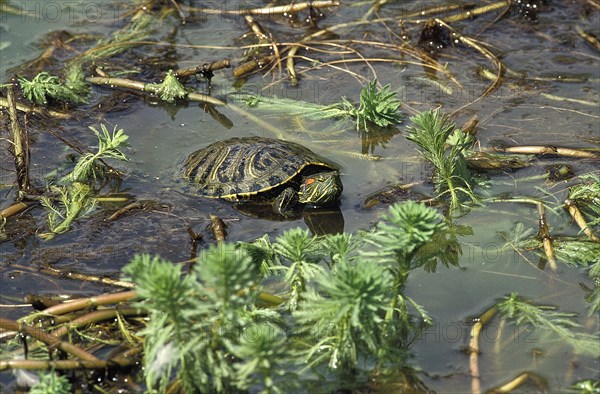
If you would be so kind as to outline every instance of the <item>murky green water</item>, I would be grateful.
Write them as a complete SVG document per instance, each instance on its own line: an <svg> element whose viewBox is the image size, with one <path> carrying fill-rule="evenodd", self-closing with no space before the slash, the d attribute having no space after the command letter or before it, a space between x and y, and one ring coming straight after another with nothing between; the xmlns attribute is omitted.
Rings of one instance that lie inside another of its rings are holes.
<svg viewBox="0 0 600 394"><path fill-rule="evenodd" d="M363 209L362 201L373 192L393 183L429 180L430 168L420 162L414 146L404 136L410 114L441 106L445 112L453 112L459 125L475 114L479 117L478 138L483 148L498 140L519 145L554 145L597 149L600 132L599 82L600 77L599 54L575 33L576 24L599 37L600 13L586 2L550 2L542 7L537 25L523 22L513 13L492 24L498 13L451 24L455 29L486 44L508 68L502 87L480 99L490 82L479 75L482 68L494 70L494 65L480 53L461 44L445 49L438 60L462 87L440 73L428 77L452 89L450 93L431 83L418 60L393 49L365 43L379 41L401 45L399 24L393 22L364 24L335 30L340 39L332 46L318 47L331 53L308 51L301 54L324 62L342 58L352 62L316 67L308 61L298 61L301 83L296 89L288 84L285 71L252 75L244 88L264 94L328 104L344 96L356 102L364 81L377 77L382 84L389 83L404 101L405 122L382 143L368 146L350 123L342 124L331 121L312 121L286 114L265 114L253 109L249 111L281 130L285 139L296 141L337 162L342 168L344 191L341 207L346 232L369 227L386 208ZM41 184L45 175L64 160L67 152L59 141L43 130L49 128L89 144L95 143L86 128L101 121L124 128L130 137L130 162L122 167L128 173L120 189L139 198L169 204L170 208L152 212L136 212L114 223L103 222L107 210L75 226L71 232L44 243L33 234L45 226L40 209L29 210L17 223L19 230L28 229L28 233L0 244L2 284L0 295L3 304L15 303L27 293L85 295L96 294L109 288L36 274L36 267L45 264L98 275L115 274L135 253L152 252L179 262L190 257L188 226L206 235L205 245L213 242L207 228L209 214L218 214L228 225L229 239L249 241L265 233L276 235L288 228L305 225L303 221L279 222L247 218L225 202L199 199L182 192L177 177L184 156L220 139L253 135L271 137L276 136L230 110L221 110L234 125L226 129L196 104L168 106L134 96L125 111L108 113L103 119L83 115L76 120L43 124L32 120L29 127L35 141L32 146L33 174ZM558 272L537 269L537 257L529 261L511 251L499 250L504 241L497 232L511 232L518 221L537 231L537 211L530 206L504 203L477 208L455 222L471 228L473 234L458 238L462 249L459 268L438 266L436 272L413 271L408 283L408 294L427 309L436 322L413 347L415 364L424 371L422 378L429 389L441 392L465 392L471 390L467 355L461 351L467 345L470 327L465 319L482 312L498 298L516 292L535 303L553 305L563 311L576 312L586 332L598 332L598 315L587 318L586 294L578 284L590 282L580 270L560 264ZM529 369L548 381L549 392L560 391L578 379L598 377L598 360L577 356L566 344L545 342L536 331L515 334L499 326L490 326L481 350L480 367L483 388L492 388ZM0 51L2 81L11 77L8 70L44 51L35 45L47 32L64 29L72 33L91 32L104 35L125 22L126 2L98 3L97 13L86 15L78 2L56 14L43 2L30 2L31 16L0 15L0 41L11 44ZM252 42L241 37L249 30L242 17L195 15L182 27L175 16L163 20L179 68L226 58L238 63L243 53L234 47ZM523 182L519 180L544 173L544 165L569 162L578 174L597 169L595 162L567 159L540 159L536 168L492 175L494 187L490 192L542 198L541 181ZM319 27L334 26L363 17L371 3L345 4L334 11L323 10L327 18L318 22ZM256 18L281 42L292 42L310 31L309 27L293 28L280 18ZM394 2L384 6L379 17L400 16L446 2ZM562 211L548 217L552 235L576 235L578 231ZM220 97L234 88L230 69L215 72L213 96ZM2 156L2 184L13 183L12 165L4 148ZM140 57L164 55L159 45L135 48ZM15 190L3 187L1 209L11 203ZM413 20L405 26L415 45L420 29ZM111 90L94 88L90 109ZM352 47L371 62L362 62L356 52L340 55L340 45L348 45ZM2 316L21 317L25 309L1 308ZM591 105L553 100L544 94L586 101ZM227 2L204 7L235 7ZM534 355L533 350L542 348L542 355ZM567 187L555 184L553 192ZM256 1L243 7L264 5ZM395 59L399 62L379 61L374 59ZM155 39L166 40L157 31ZM3 373L2 383L11 379ZM431 193L429 185L420 189Z"/></svg>

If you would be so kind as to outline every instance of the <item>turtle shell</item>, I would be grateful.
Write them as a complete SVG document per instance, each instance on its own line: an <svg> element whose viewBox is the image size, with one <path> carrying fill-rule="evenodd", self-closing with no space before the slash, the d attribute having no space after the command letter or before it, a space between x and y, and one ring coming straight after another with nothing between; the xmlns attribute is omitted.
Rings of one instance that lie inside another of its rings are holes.
<svg viewBox="0 0 600 394"><path fill-rule="evenodd" d="M200 194L206 197L221 198L232 200L244 199L257 194L269 191L285 184L302 172L309 170L313 173L325 170L338 170L337 166L303 146L296 143L275 139L259 137L245 137L243 138L233 138L216 142L191 154L184 163L184 175L195 183Z"/></svg>

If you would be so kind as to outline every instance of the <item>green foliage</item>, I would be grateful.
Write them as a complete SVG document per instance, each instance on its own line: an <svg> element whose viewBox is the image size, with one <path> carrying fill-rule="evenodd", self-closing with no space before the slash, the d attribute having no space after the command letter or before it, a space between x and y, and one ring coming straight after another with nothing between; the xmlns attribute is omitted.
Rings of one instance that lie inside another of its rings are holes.
<svg viewBox="0 0 600 394"><path fill-rule="evenodd" d="M351 114L356 118L357 130L362 122L365 130L368 130L367 121L371 122L381 127L393 126L399 124L402 118L398 111L401 102L396 98L397 94L390 90L390 85L385 85L381 90L377 86L377 80L375 79L369 83L361 90L360 97L360 106Z"/></svg>
<svg viewBox="0 0 600 394"><path fill-rule="evenodd" d="M235 366L236 375L236 386L242 390L247 390L253 387L262 387L261 393L285 393L279 383L285 378L290 378L289 373L282 367L285 362L289 362L289 349L287 345L287 339L281 329L272 325L252 325L244 333L239 344L232 346L233 352L240 360ZM291 386L288 382L286 386Z"/></svg>
<svg viewBox="0 0 600 394"><path fill-rule="evenodd" d="M578 208L582 211L588 221L588 226L600 226L600 176L594 173L590 173L579 176L582 182L569 188L569 200L577 204Z"/></svg>
<svg viewBox="0 0 600 394"><path fill-rule="evenodd" d="M403 204L395 204L390 207L387 215L384 215L373 230L365 235L365 240L376 248L372 251L363 250L362 254L366 257L373 258L393 272L398 281L403 282L403 277L414 267L418 257L417 253L433 236L435 232L444 229L443 218L438 212L419 203L409 201Z"/></svg>
<svg viewBox="0 0 600 394"><path fill-rule="evenodd" d="M19 82L24 94L29 100L41 105L47 105L49 98L66 102L81 103L86 103L90 90L89 86L84 80L84 76L80 64L76 64L68 68L64 83L61 83L59 77L50 75L46 72L42 72L37 75L30 81L25 78L20 77Z"/></svg>
<svg viewBox="0 0 600 394"><path fill-rule="evenodd" d="M98 149L96 153L85 153L79 158L73 170L62 179L62 182L82 182L92 178L95 180L104 172L104 166L99 165L99 162L104 159L111 159L123 161L128 161L121 149L128 146L127 141L129 137L125 133L123 129L118 129L114 127L111 134L105 125L101 123L101 132L91 126L89 127L94 133L98 139Z"/></svg>
<svg viewBox="0 0 600 394"><path fill-rule="evenodd" d="M183 99L187 97L188 93L183 85L182 85L174 74L172 70L169 70L162 83L158 84L148 84L144 89L151 91L159 96L161 100L165 101L169 103L173 103L177 99Z"/></svg>
<svg viewBox="0 0 600 394"><path fill-rule="evenodd" d="M305 356L310 366L327 359L330 368L356 368L358 364L358 357L361 350L363 356L379 354L380 350L386 348L386 327L383 323L383 317L389 306L393 295L388 291L392 286L392 276L373 262L360 260L354 264L343 258L336 264L333 270L319 273L315 279L315 288L305 293L305 298L294 315L308 335L303 341L313 345L308 348Z"/></svg>
<svg viewBox="0 0 600 394"><path fill-rule="evenodd" d="M600 244L591 240L566 238L557 238L553 240L553 249L558 260L572 267L588 267L594 264L600 264ZM524 238L515 243L513 239L512 245L521 250L526 250L533 251L540 256L544 255L543 246L542 241L536 238ZM530 235L534 232L531 230Z"/></svg>
<svg viewBox="0 0 600 394"><path fill-rule="evenodd" d="M145 352L144 356L146 381L148 386L164 393L174 370L188 392L226 392L232 387L246 387L255 381L276 391L276 381L284 374L273 364L266 365L266 354L280 355L279 350L283 348L280 338L260 337L255 344L240 335L250 329L265 328L267 334L278 314L267 310L258 310L253 307L256 293L252 291L257 279L252 266L252 260L244 250L227 243L207 249L199 257L194 270L181 277L181 267L149 255L136 256L123 270L137 284L136 291L142 300L137 304L149 311L150 322L143 331ZM250 348L261 352L251 354ZM254 331L255 336L262 333ZM239 363L231 362L239 359Z"/></svg>
<svg viewBox="0 0 600 394"><path fill-rule="evenodd" d="M72 392L72 386L67 377L63 375L59 375L53 370L45 372L40 372L39 376L41 380L29 390L30 394L68 394Z"/></svg>
<svg viewBox="0 0 600 394"><path fill-rule="evenodd" d="M497 304L498 311L508 318L513 320L517 326L528 324L532 325L538 329L543 333L556 336L561 340L570 345L579 353L597 357L598 355L598 347L597 336L578 333L572 330L581 326L575 320L575 314L569 313L558 312L555 307L549 306L540 306L530 303L513 292L510 296L506 297Z"/></svg>
<svg viewBox="0 0 600 394"><path fill-rule="evenodd" d="M282 236L278 237L273 249L281 258L281 262L289 262L290 266L286 269L285 282L290 286L291 292L289 303L290 310L296 310L300 295L305 289L306 283L317 274L323 271L323 267L319 264L321 257L317 252L319 251L319 246L316 238L311 236L308 230L304 230L299 228L295 228L285 232Z"/></svg>
<svg viewBox="0 0 600 394"><path fill-rule="evenodd" d="M600 311L600 280L596 276L595 282L595 286L592 292L586 298L589 304L588 311L588 316L591 316Z"/></svg>
<svg viewBox="0 0 600 394"><path fill-rule="evenodd" d="M339 234L329 234L322 239L323 249L329 252L329 260L332 266L341 261L346 260L350 261L354 260L354 253L360 245L360 241L351 233L341 233Z"/></svg>
<svg viewBox="0 0 600 394"><path fill-rule="evenodd" d="M566 392L574 394L600 394L600 380L596 379L590 379L586 380L579 381L570 386Z"/></svg>
<svg viewBox="0 0 600 394"><path fill-rule="evenodd" d="M47 221L49 232L40 234L40 237L47 240L54 238L55 235L63 233L69 230L72 222L88 215L95 209L96 201L92 196L92 191L89 186L79 182L75 182L69 185L60 187L54 186L50 186L50 191L58 195L57 201L50 197L46 196L41 196L41 203L48 211Z"/></svg>
<svg viewBox="0 0 600 394"><path fill-rule="evenodd" d="M148 37L156 22L156 19L153 13L147 12L148 13L138 14L136 18L122 29L113 33L110 38L99 40L96 46L92 49L85 52L81 58L81 61L90 61L107 58L116 55L125 51L133 45L137 45L136 41L142 40Z"/></svg>
<svg viewBox="0 0 600 394"><path fill-rule="evenodd" d="M465 153L472 147L473 141L472 136L457 129L454 123L450 121L449 117L438 110L432 111L430 110L411 117L413 126L409 128L407 139L417 144L423 157L435 167L434 182L439 199L450 193L450 209L456 209L461 207L465 198L469 198L472 202L478 202L478 198L473 192L476 182L468 168Z"/></svg>
<svg viewBox="0 0 600 394"><path fill-rule="evenodd" d="M362 125L365 131L369 131L368 122L381 127L392 127L402 122L402 116L398 111L401 102L397 98L397 93L392 91L389 84L380 89L377 86L377 80L373 80L363 87L360 94L360 103L358 108L345 97L339 102L326 106L302 101L277 98L268 98L257 95L245 95L241 96L248 106L273 111L283 111L294 116L299 115L314 119L355 118L357 131Z"/></svg>
<svg viewBox="0 0 600 394"><path fill-rule="evenodd" d="M587 275L595 284L594 288L586 298L589 304L588 314L591 315L600 310L600 268L600 244L594 241L587 239L561 237L553 238L552 244L554 253L558 261L572 267L585 267L587 270ZM524 227L523 223L519 222L510 234L503 233L499 234L507 241L505 247L510 247L518 251L530 251L541 257L545 257L545 253L543 249L543 242L535 236L533 229Z"/></svg>
<svg viewBox="0 0 600 394"><path fill-rule="evenodd" d="M301 377L284 368L294 361L316 368L328 365L333 371L346 371L372 364L383 365L390 359L397 366L399 357L404 358L408 344L405 340L409 332L415 335L418 326L413 324L410 309L416 310L420 319L427 319L425 311L401 292L410 264L398 266L397 261L387 262L388 255L400 255L408 259L416 256L420 245L427 244L442 226L440 216L432 209L413 202L394 205L373 231L360 234L343 234L315 237L301 229L288 230L272 242L266 236L251 244L234 245L223 243L202 252L193 271L182 276L181 267L155 257L138 256L123 270L136 284L141 301L137 304L149 312L149 323L143 331L145 352L144 360L147 386L163 393L175 375L189 392L219 392L237 390L272 392L288 392L291 383L300 382ZM278 274L288 289L288 302L277 309L265 309L256 307L257 293L262 292L259 273L271 275ZM282 328L285 321L290 337L286 337ZM408 251L399 254L401 247ZM307 373L305 368L297 374Z"/></svg>

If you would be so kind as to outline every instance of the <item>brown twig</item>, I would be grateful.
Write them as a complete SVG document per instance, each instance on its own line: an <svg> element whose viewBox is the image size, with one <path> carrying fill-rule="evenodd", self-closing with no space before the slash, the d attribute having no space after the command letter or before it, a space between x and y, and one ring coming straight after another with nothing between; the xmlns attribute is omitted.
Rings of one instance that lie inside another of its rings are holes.
<svg viewBox="0 0 600 394"><path fill-rule="evenodd" d="M581 37L597 51L600 51L600 42L597 37L590 33L585 32L580 26L575 26L575 30L579 35Z"/></svg>
<svg viewBox="0 0 600 394"><path fill-rule="evenodd" d="M538 390L537 392L543 393L547 393L545 381L543 378L536 374L531 372L523 372L509 382L499 387L492 389L488 391L489 394L504 393L509 393L513 391L529 380L533 381L533 383L537 386Z"/></svg>
<svg viewBox="0 0 600 394"><path fill-rule="evenodd" d="M95 297L83 298L70 301L48 308L38 313L32 315L29 317L35 317L40 315L60 315L64 314L89 308L93 308L100 305L106 305L129 301L133 299L136 295L135 290L115 293L105 294Z"/></svg>
<svg viewBox="0 0 600 394"><path fill-rule="evenodd" d="M192 247L189 266L189 272L191 272L192 271L196 261L197 255L197 247L199 243L203 240L203 236L201 233L197 233L192 229L193 228L188 226L187 231L189 235L192 242Z"/></svg>
<svg viewBox="0 0 600 394"><path fill-rule="evenodd" d="M130 79L118 78L87 77L85 81L99 85L107 85L111 87L121 87L155 94L158 93L158 88L153 84L132 80ZM190 93L186 96L188 100L208 103L219 106L224 106L226 103L210 96L199 93Z"/></svg>
<svg viewBox="0 0 600 394"><path fill-rule="evenodd" d="M117 315L126 316L143 316L147 314L143 309L127 307L125 308L111 308L94 311L81 316L71 321L52 331L51 334L57 337L61 337L70 331L83 326L116 318Z"/></svg>
<svg viewBox="0 0 600 394"><path fill-rule="evenodd" d="M49 265L47 265L40 268L41 272L52 275L70 279L90 282L99 283L107 285L116 286L126 288L135 288L133 283L107 277L85 274L77 272L71 271L66 272L53 267Z"/></svg>
<svg viewBox="0 0 600 394"><path fill-rule="evenodd" d="M171 3L176 10L181 21L184 25L186 22L186 18L180 6L177 2L176 0L170 0Z"/></svg>
<svg viewBox="0 0 600 394"><path fill-rule="evenodd" d="M18 118L13 84L7 87L7 93L8 109L11 126L14 157L17 179L17 183L20 199L22 193L26 193L30 190L29 169L29 142L27 133L21 126Z"/></svg>
<svg viewBox="0 0 600 394"><path fill-rule="evenodd" d="M253 32L259 41L259 44L267 42L271 43L270 47L274 54L274 58L279 69L280 76L281 74L281 56L276 41L271 37L264 33L263 29L259 23L250 15L246 15L244 18L246 22Z"/></svg>
<svg viewBox="0 0 600 394"><path fill-rule="evenodd" d="M198 74L200 74L205 77L208 78L213 76L213 72L222 69L231 67L229 59L225 59L217 61L210 63L204 63L203 65L182 69L177 70L172 73L179 78L183 78Z"/></svg>
<svg viewBox="0 0 600 394"><path fill-rule="evenodd" d="M507 7L511 2L509 1L499 1L501 2L494 3L487 5L470 9L468 11L464 11L458 14L453 15L448 17L441 17L445 22L450 23L461 21L466 19L470 19L476 16L482 15L492 11Z"/></svg>
<svg viewBox="0 0 600 394"><path fill-rule="evenodd" d="M479 369L478 356L480 351L479 344L479 335L485 324L486 324L497 314L497 309L495 305L483 312L479 317L474 319L474 324L471 330L469 342L469 366L471 377L471 394L477 394L481 393L481 386Z"/></svg>
<svg viewBox="0 0 600 394"><path fill-rule="evenodd" d="M112 221L116 220L125 214L131 211L136 209L140 209L148 211L159 210L156 208L164 209L168 209L170 205L166 204L161 204L157 202L150 200L142 200L133 202L119 209L106 219L106 221Z"/></svg>
<svg viewBox="0 0 600 394"><path fill-rule="evenodd" d="M567 199L565 202L565 206L571 216L575 222L580 228L591 240L596 242L600 242L600 237L596 236L591 229L587 223L581 212L574 201Z"/></svg>
<svg viewBox="0 0 600 394"><path fill-rule="evenodd" d="M104 369L109 366L109 362L100 359L87 361L85 360L57 360L53 361L49 360L20 360L0 361L0 371L11 369L42 370L46 370L55 369L60 370L83 369ZM128 364L124 364L120 366L130 365L136 361L132 360Z"/></svg>
<svg viewBox="0 0 600 394"><path fill-rule="evenodd" d="M598 153L579 149L550 146L517 146L513 147L494 147L495 151L518 154L528 154L549 155L553 155L569 157L582 158L600 159L600 155Z"/></svg>
<svg viewBox="0 0 600 394"><path fill-rule="evenodd" d="M82 360L24 360L20 359L18 360L0 361L0 371L10 369L44 370L55 369L59 370L82 369L103 369L114 366L123 367L129 366L139 362L139 357L133 357L142 352L140 347L134 347L116 356L112 357L106 361L98 359L94 361Z"/></svg>
<svg viewBox="0 0 600 394"><path fill-rule="evenodd" d="M477 40L462 35L442 20L437 18L435 20L439 25L443 26L455 34L455 37L464 44L474 49L486 57L489 61L495 65L496 69L496 74L495 79L485 90L480 97L470 103L471 104L488 95L500 87L505 68L503 64L496 55L486 48L478 44Z"/></svg>
<svg viewBox="0 0 600 394"><path fill-rule="evenodd" d="M39 115L52 117L60 119L67 119L72 118L70 114L58 111L53 110L49 110L43 107L32 105L27 105L19 102L15 102L16 109L22 112L39 114ZM9 108L9 103L7 99L0 97L0 107Z"/></svg>
<svg viewBox="0 0 600 394"><path fill-rule="evenodd" d="M556 271L558 267L556 261L553 247L552 240L549 234L549 230L545 214L545 209L543 203L538 203L537 206L539 222L539 235L542 240L544 250L548 263L553 271Z"/></svg>
<svg viewBox="0 0 600 394"><path fill-rule="evenodd" d="M222 14L237 15L268 15L292 13L298 12L312 7L317 8L326 8L339 6L339 0L318 0L314 1L310 1L298 3L292 1L290 5L272 6L241 10L229 10L205 8L190 7L186 8L191 12L199 12L207 14L214 14L218 15Z"/></svg>
<svg viewBox="0 0 600 394"><path fill-rule="evenodd" d="M57 336L43 332L39 328L30 326L6 319L0 317L0 328L11 331L22 332L44 343L51 348L59 349L76 357L82 360L93 361L100 361L98 358L84 350L68 342L61 341ZM0 370L4 369L0 365Z"/></svg>
<svg viewBox="0 0 600 394"><path fill-rule="evenodd" d="M22 202L18 202L0 211L0 219L3 218L7 218L17 214L25 209L30 205L27 204Z"/></svg>
<svg viewBox="0 0 600 394"><path fill-rule="evenodd" d="M232 74L234 78L239 78L243 76L252 72L257 69L262 69L275 60L275 56L269 55L257 59L253 59L241 64L233 69Z"/></svg>

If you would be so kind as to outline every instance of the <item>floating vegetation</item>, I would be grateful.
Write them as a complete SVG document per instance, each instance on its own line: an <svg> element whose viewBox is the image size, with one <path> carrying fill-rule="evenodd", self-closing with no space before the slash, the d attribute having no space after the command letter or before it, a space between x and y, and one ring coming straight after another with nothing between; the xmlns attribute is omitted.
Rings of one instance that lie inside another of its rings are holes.
<svg viewBox="0 0 600 394"><path fill-rule="evenodd" d="M346 97L342 97L340 102L325 106L308 102L287 99L262 97L258 95L246 95L242 94L237 97L244 100L248 106L263 110L279 112L283 110L290 111L294 115L299 115L314 119L335 119L354 118L356 123L356 129L359 130L361 126L365 131L369 130L371 124L384 128L400 125L403 116L398 112L401 104L396 92L392 91L389 84L380 89L377 85L376 78L363 87L360 94L360 103L357 107L349 101Z"/></svg>
<svg viewBox="0 0 600 394"><path fill-rule="evenodd" d="M107 127L102 123L99 131L92 126L89 127L94 133L98 139L98 149L96 153L84 153L78 160L73 170L61 179L61 183L82 182L92 179L95 181L106 171L107 166L102 160L109 159L124 161L128 160L122 150L128 146L127 141L129 137L125 133L123 129L117 129L117 126L114 127L112 133L108 131Z"/></svg>
<svg viewBox="0 0 600 394"><path fill-rule="evenodd" d="M530 324L548 335L553 335L557 337L562 341L571 345L577 353L592 356L597 356L597 348L598 344L596 335L579 334L575 334L573 330L581 326L575 320L576 314L557 311L555 307L549 306L540 306L530 303L513 292L510 296L506 297L497 304L498 310L508 318L514 320L516 325Z"/></svg>
<svg viewBox="0 0 600 394"><path fill-rule="evenodd" d="M179 82L177 78L174 74L172 70L169 70L162 83L158 84L151 84L147 85L147 88L156 92L157 95L164 101L169 103L173 103L177 99L183 99L187 97L188 93L183 85Z"/></svg>
<svg viewBox="0 0 600 394"><path fill-rule="evenodd" d="M50 75L46 72L42 72L37 75L30 81L25 78L19 78L19 82L25 96L31 101L41 105L47 105L49 99L75 103L86 103L90 90L89 86L83 82L83 74L80 67L76 66L69 69L63 84L58 77Z"/></svg>
<svg viewBox="0 0 600 394"><path fill-rule="evenodd" d="M50 240L56 236L69 230L72 222L88 215L95 209L96 201L93 197L91 187L85 184L74 181L71 185L59 187L57 186L51 186L50 191L58 196L57 201L53 197L45 196L41 196L41 204L48 210L47 221L49 232L41 233L39 236L46 240Z"/></svg>

